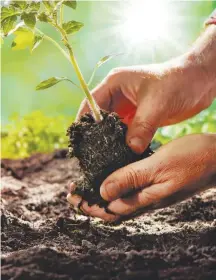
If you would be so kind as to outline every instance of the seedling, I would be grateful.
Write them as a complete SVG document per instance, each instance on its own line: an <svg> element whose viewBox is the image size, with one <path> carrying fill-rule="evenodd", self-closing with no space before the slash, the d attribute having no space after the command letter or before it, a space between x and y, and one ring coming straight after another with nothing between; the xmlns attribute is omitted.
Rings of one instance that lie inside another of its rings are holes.
<svg viewBox="0 0 216 280"><path fill-rule="evenodd" d="M138 155L131 150L127 145L125 141L127 126L122 122L117 114L105 112L100 109L89 90L89 85L92 81L97 68L113 57L111 56L105 56L97 63L94 69L89 82L85 81L74 54L73 47L70 45L68 37L76 33L83 27L83 23L72 20L67 22L64 21L64 7L66 6L72 9L76 9L77 1L61 1L27 1L12 1L10 5L1 9L1 15L2 31L3 37L13 34L16 36L12 44L12 49L22 49L29 48L32 53L44 40L48 40L55 45L72 65L80 83L81 88L85 94L92 113L82 116L80 120L74 123L68 128L69 144L69 156L78 158L82 175L76 183L77 187L73 193L80 195L91 205L96 203L102 206L106 206L100 195L100 185L107 176L114 171L130 163L141 159L153 154L149 146L143 154ZM42 32L37 26L37 22L43 22L52 26L61 36L61 41L60 43ZM62 81L68 81L75 85L75 83L67 77L53 77L41 82L35 89L42 90L50 87Z"/></svg>
<svg viewBox="0 0 216 280"><path fill-rule="evenodd" d="M78 21L72 20L65 22L64 19L64 10L65 6L75 10L77 6L76 0L70 1L60 0L62 1L11 1L10 5L1 8L1 27L2 25L1 36L2 39L13 34L16 36L12 44L12 49L16 50L29 48L32 53L46 39L56 46L72 65L80 84L80 86L86 96L89 105L96 121L102 120L102 116L99 108L89 90L89 86L93 79L96 71L101 65L110 59L112 55L104 56L96 65L88 83L85 81L76 59L73 48L69 42L69 37L80 31L84 24ZM58 42L49 36L43 33L37 26L39 22L43 22L52 26L61 35L61 42ZM36 90L42 90L53 86L62 81L68 81L75 85L76 85L72 80L66 77L51 77L37 85Z"/></svg>

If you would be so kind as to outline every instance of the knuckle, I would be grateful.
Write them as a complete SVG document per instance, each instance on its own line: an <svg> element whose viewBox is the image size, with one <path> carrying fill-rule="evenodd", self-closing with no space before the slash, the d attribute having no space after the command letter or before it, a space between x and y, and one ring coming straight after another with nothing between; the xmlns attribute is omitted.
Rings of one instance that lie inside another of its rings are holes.
<svg viewBox="0 0 216 280"><path fill-rule="evenodd" d="M135 125L138 131L140 131L142 134L147 132L149 135L149 136L153 137L155 132L155 130L153 126L150 122L146 121L142 121L141 119L137 119L135 122Z"/></svg>
<svg viewBox="0 0 216 280"><path fill-rule="evenodd" d="M87 103L87 101L85 97L81 102L81 106L85 106Z"/></svg>
<svg viewBox="0 0 216 280"><path fill-rule="evenodd" d="M122 68L118 67L116 68L114 68L108 73L107 80L112 80L119 76L121 74L122 70Z"/></svg>
<svg viewBox="0 0 216 280"><path fill-rule="evenodd" d="M125 215L123 216L128 215L131 213L134 213L137 209L136 205L132 204L130 206L125 209L124 210L121 215Z"/></svg>
<svg viewBox="0 0 216 280"><path fill-rule="evenodd" d="M150 204L158 202L160 200L160 196L159 195L146 190L145 189L142 193L141 197L140 195L139 204L142 205L150 205Z"/></svg>
<svg viewBox="0 0 216 280"><path fill-rule="evenodd" d="M134 170L134 168L132 167L128 167L126 173L125 171L125 176L127 184L133 188L139 187L141 182L140 177L140 172L138 170Z"/></svg>
<svg viewBox="0 0 216 280"><path fill-rule="evenodd" d="M80 109L84 109L87 105L87 99L86 98L82 100L80 104Z"/></svg>

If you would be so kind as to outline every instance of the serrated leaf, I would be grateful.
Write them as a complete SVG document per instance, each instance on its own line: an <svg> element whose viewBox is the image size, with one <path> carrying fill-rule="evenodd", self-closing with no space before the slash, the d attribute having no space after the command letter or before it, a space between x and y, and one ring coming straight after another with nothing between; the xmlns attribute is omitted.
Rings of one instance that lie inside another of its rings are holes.
<svg viewBox="0 0 216 280"><path fill-rule="evenodd" d="M2 7L1 10L1 22L2 22L6 19L12 17L13 17L20 14L20 12L16 10L13 6L10 5L9 7Z"/></svg>
<svg viewBox="0 0 216 280"><path fill-rule="evenodd" d="M19 27L14 33L15 37L16 36L13 42L12 43L12 49L15 50L19 50L28 48L32 49L33 44L34 40L34 34L29 28L25 27Z"/></svg>
<svg viewBox="0 0 216 280"><path fill-rule="evenodd" d="M12 16L6 18L1 22L1 26L4 32L5 37L13 28L15 21L16 23L17 17L16 15Z"/></svg>
<svg viewBox="0 0 216 280"><path fill-rule="evenodd" d="M77 4L76 0L72 1L68 1L67 0L63 1L63 4L71 8L76 9L77 5Z"/></svg>
<svg viewBox="0 0 216 280"><path fill-rule="evenodd" d="M37 34L34 38L33 46L31 51L33 52L41 43L43 41L43 37L45 36L38 35Z"/></svg>
<svg viewBox="0 0 216 280"><path fill-rule="evenodd" d="M44 12L40 13L37 17L41 22L50 22L51 20L48 15Z"/></svg>
<svg viewBox="0 0 216 280"><path fill-rule="evenodd" d="M26 25L31 28L34 28L36 23L36 18L35 13L23 13L21 17L21 19L23 19Z"/></svg>
<svg viewBox="0 0 216 280"><path fill-rule="evenodd" d="M63 28L67 34L71 34L75 33L81 29L84 25L83 23L75 21L68 21L70 22L63 23L62 28L63 26Z"/></svg>
<svg viewBox="0 0 216 280"><path fill-rule="evenodd" d="M46 89L53 86L62 81L67 80L69 80L65 77L53 77L51 78L50 78L41 82L41 83L37 85L36 90L41 90Z"/></svg>
<svg viewBox="0 0 216 280"><path fill-rule="evenodd" d="M37 2L33 1L29 4L28 8L32 11L38 11L40 8L40 2Z"/></svg>
<svg viewBox="0 0 216 280"><path fill-rule="evenodd" d="M27 2L25 1L13 1L12 4L13 6L22 10L24 10L27 6Z"/></svg>

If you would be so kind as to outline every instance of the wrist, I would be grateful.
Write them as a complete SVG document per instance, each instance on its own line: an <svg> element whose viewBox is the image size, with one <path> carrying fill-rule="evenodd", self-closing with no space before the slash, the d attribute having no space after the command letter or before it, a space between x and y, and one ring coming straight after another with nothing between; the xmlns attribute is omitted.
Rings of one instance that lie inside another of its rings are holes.
<svg viewBox="0 0 216 280"><path fill-rule="evenodd" d="M171 66L171 70L176 73L178 73L177 77L182 84L182 88L189 89L190 95L198 101L196 102L203 104L203 110L210 105L214 99L215 95L212 94L212 88L216 89L216 70L214 73L200 61L198 56L192 51L191 51L173 60Z"/></svg>
<svg viewBox="0 0 216 280"><path fill-rule="evenodd" d="M183 56L184 58L185 67L190 69L191 67L197 73L198 77L202 79L205 84L205 89L206 87L205 94L207 95L211 94L210 98L214 99L216 97L216 25L207 26L204 32L198 39L190 50ZM214 88L215 90L211 90Z"/></svg>

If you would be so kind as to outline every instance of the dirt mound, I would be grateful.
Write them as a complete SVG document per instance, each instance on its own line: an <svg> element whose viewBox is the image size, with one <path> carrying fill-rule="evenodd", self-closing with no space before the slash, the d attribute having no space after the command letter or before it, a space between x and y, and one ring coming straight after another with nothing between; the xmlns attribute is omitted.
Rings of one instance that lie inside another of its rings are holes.
<svg viewBox="0 0 216 280"><path fill-rule="evenodd" d="M67 186L68 182L79 177L79 171L76 162L64 158L64 153L60 153L57 158L53 156L43 163L38 171L28 165L28 172L24 172L23 178L19 180L13 177L16 172L13 164L12 175L9 166L2 168L2 213L1 217L2 235L2 279L24 280L35 279L69 280L79 279L83 280L92 279L110 279L114 280L127 279L197 279L216 279L216 189L211 189L202 194L191 199L171 207L147 213L140 217L123 223L119 225L111 225L105 224L97 219L90 219L81 215L76 215L66 202ZM22 171L22 166L16 162L17 167ZM39 157L38 162L42 162Z"/></svg>

